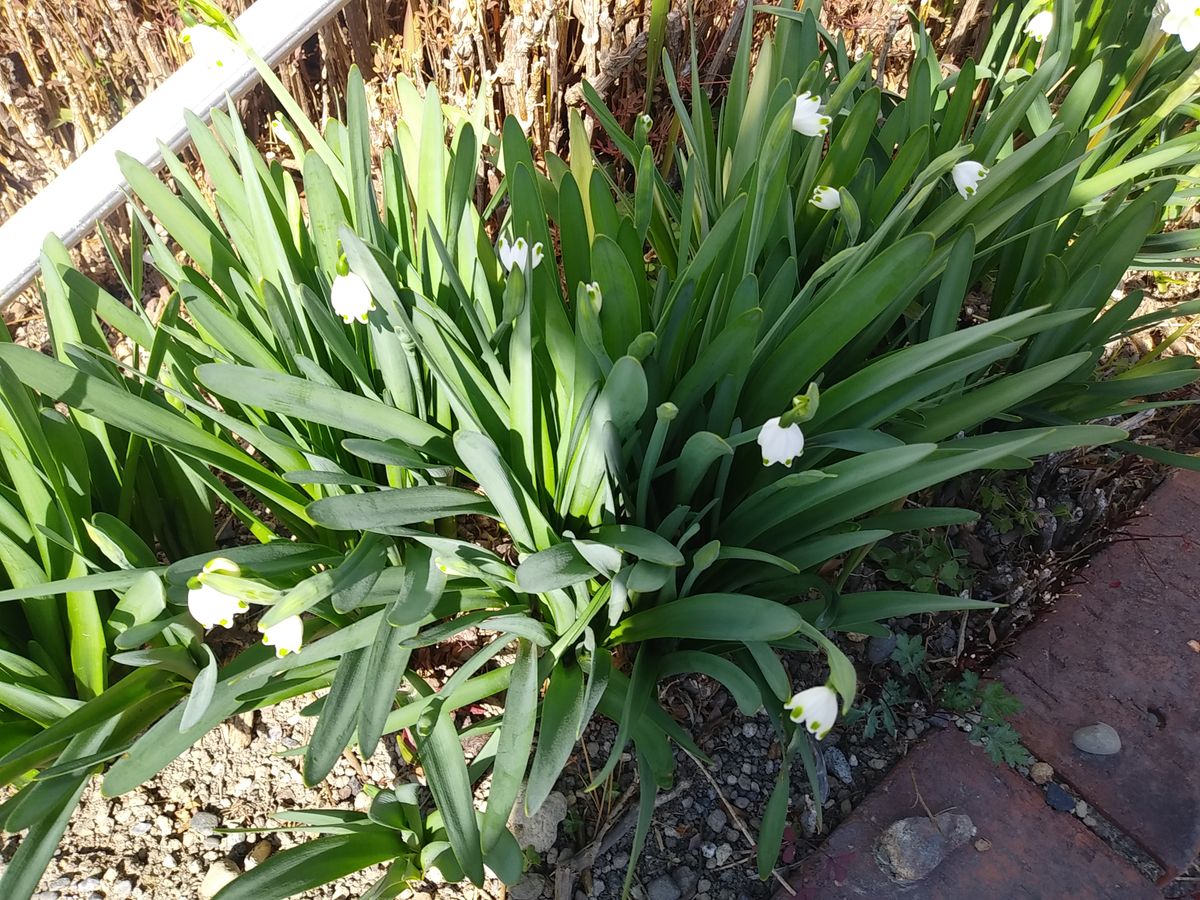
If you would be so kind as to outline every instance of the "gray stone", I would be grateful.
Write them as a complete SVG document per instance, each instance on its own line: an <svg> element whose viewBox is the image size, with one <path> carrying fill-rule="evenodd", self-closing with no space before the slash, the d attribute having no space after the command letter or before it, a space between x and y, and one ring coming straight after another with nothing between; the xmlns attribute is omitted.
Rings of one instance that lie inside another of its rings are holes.
<svg viewBox="0 0 1200 900"><path fill-rule="evenodd" d="M191 819L189 825L189 829L203 836L211 835L220 823L219 817L209 812L202 811L196 813Z"/></svg>
<svg viewBox="0 0 1200 900"><path fill-rule="evenodd" d="M672 877L683 895L689 895L695 890L698 880L698 876L694 870L687 866L681 866L672 873Z"/></svg>
<svg viewBox="0 0 1200 900"><path fill-rule="evenodd" d="M702 856L707 859L713 859L717 851L717 846L712 842L705 841L700 848Z"/></svg>
<svg viewBox="0 0 1200 900"><path fill-rule="evenodd" d="M876 843L875 854L880 868L893 880L900 883L911 883L921 880L936 868L951 852L969 841L977 833L973 821L966 815L943 812L933 820L926 817L912 817L895 822L884 831Z"/></svg>
<svg viewBox="0 0 1200 900"><path fill-rule="evenodd" d="M897 644L897 639L895 635L889 635L885 637L871 637L867 645L867 660L874 665L880 665L888 660Z"/></svg>
<svg viewBox="0 0 1200 900"><path fill-rule="evenodd" d="M732 855L733 850L729 843L723 843L716 848L714 859L717 866L722 866L729 860Z"/></svg>
<svg viewBox="0 0 1200 900"><path fill-rule="evenodd" d="M837 746L829 746L823 750L824 761L827 772L843 783L849 785L853 783L853 774L848 760L843 752Z"/></svg>
<svg viewBox="0 0 1200 900"><path fill-rule="evenodd" d="M532 815L526 817L523 796L517 799L509 824L522 848L531 847L539 853L544 854L554 847L557 839L559 825L565 819L567 812L567 801L562 793L555 791L550 793L542 804Z"/></svg>
<svg viewBox="0 0 1200 900"><path fill-rule="evenodd" d="M647 884L647 900L679 900L682 892L673 879L666 875L661 875Z"/></svg>
<svg viewBox="0 0 1200 900"><path fill-rule="evenodd" d="M32 895L31 900L59 900L60 895L58 891L50 890L40 891Z"/></svg>
<svg viewBox="0 0 1200 900"><path fill-rule="evenodd" d="M134 835L146 835L151 829L151 823L143 821L133 824L130 828L130 833Z"/></svg>
<svg viewBox="0 0 1200 900"><path fill-rule="evenodd" d="M1096 755L1113 755L1121 751L1121 742L1119 734L1113 727L1105 723L1098 723L1083 727L1075 731L1072 737L1072 741L1075 747L1084 752Z"/></svg>
<svg viewBox="0 0 1200 900"><path fill-rule="evenodd" d="M545 886L545 878L535 873L527 873L522 880L508 889L508 896L516 900L537 900L541 895Z"/></svg>
<svg viewBox="0 0 1200 900"><path fill-rule="evenodd" d="M199 888L199 896L205 900L211 900L219 891L239 876L239 870L236 864L227 859L221 859L211 866L205 876Z"/></svg>
<svg viewBox="0 0 1200 900"><path fill-rule="evenodd" d="M130 880L120 880L115 882L109 892L109 897L113 900L124 900L132 894L134 885Z"/></svg>
<svg viewBox="0 0 1200 900"><path fill-rule="evenodd" d="M103 885L101 879L93 876L84 879L76 885L76 890L83 892L88 892L100 889Z"/></svg>
<svg viewBox="0 0 1200 900"><path fill-rule="evenodd" d="M727 822L727 816L723 809L718 807L712 810L706 817L706 823L711 830L718 833L723 830Z"/></svg>

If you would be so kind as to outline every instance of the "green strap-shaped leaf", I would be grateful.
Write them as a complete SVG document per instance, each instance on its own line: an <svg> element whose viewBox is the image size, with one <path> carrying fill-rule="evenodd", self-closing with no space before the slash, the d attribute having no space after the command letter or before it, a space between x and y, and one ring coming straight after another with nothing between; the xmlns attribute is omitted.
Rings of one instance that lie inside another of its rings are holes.
<svg viewBox="0 0 1200 900"><path fill-rule="evenodd" d="M621 622L612 632L611 641L615 644L640 642L656 638L690 639L720 641L770 641L785 638L802 627L802 619L799 613L789 607L771 600L744 594L712 593L696 595L671 602L633 615Z"/></svg>
<svg viewBox="0 0 1200 900"><path fill-rule="evenodd" d="M331 497L316 501L309 505L308 512L314 521L333 529L367 531L381 530L432 521L437 519L462 515L497 515L487 497L463 489L437 485L426 485L409 488L390 489Z"/></svg>
<svg viewBox="0 0 1200 900"><path fill-rule="evenodd" d="M537 653L533 644L526 640L520 640L505 701L504 721L500 729L489 797L481 824L481 843L485 853L495 847L506 832L506 824L520 790L529 761L536 721L539 683Z"/></svg>
<svg viewBox="0 0 1200 900"><path fill-rule="evenodd" d="M407 851L398 835L390 829L377 827L344 834L324 836L273 855L254 869L229 884L216 895L221 900L283 900L399 856Z"/></svg>

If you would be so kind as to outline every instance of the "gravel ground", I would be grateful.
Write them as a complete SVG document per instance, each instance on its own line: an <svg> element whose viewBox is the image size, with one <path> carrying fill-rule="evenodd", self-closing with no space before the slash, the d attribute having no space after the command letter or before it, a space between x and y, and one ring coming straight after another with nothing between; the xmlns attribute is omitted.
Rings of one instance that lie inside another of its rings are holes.
<svg viewBox="0 0 1200 900"><path fill-rule="evenodd" d="M125 900L190 900L207 896L200 888L213 869L243 872L272 853L301 842L287 832L270 833L272 812L289 808L335 808L365 810L368 802L363 784L387 788L397 779L410 780L413 773L381 747L372 758L362 763L355 754L345 753L326 780L311 790L302 783L300 756L283 757L278 754L306 743L316 720L299 715L313 696L290 699L273 708L235 718L211 732L141 789L114 799L102 798L97 780L88 788L56 855L41 882L37 900ZM378 866L298 896L326 900L360 897L384 869ZM498 896L498 883L482 894L441 885L425 885L426 890L448 899ZM20 838L10 837L0 853L5 861L15 852ZM221 834L220 829L264 829L246 834Z"/></svg>

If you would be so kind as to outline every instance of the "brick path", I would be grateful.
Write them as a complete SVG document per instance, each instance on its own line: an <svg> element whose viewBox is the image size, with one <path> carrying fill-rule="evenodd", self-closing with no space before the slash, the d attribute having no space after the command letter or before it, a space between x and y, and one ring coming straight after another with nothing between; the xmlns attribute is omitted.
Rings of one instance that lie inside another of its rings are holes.
<svg viewBox="0 0 1200 900"><path fill-rule="evenodd" d="M1200 472L1177 472L1150 497L1141 516L1089 564L1076 594L1062 597L1048 616L1019 638L1012 654L992 671L1024 705L1014 723L1032 754L1054 766L1056 778L1102 814L1161 865L1167 882L1200 855L1200 654L1187 642L1200 640ZM789 879L800 898L844 898L1155 898L1160 890L1069 812L1057 812L1046 804L1041 787L992 761L955 728L936 733L911 751ZM948 809L969 815L990 848L982 852L969 843L955 851L925 879L906 889L888 880L874 860L873 847L880 832L897 819L924 815L926 807L936 813ZM1122 751L1109 758L1084 754L1070 743L1075 728L1097 722L1110 723L1122 737ZM780 890L777 900L792 896Z"/></svg>

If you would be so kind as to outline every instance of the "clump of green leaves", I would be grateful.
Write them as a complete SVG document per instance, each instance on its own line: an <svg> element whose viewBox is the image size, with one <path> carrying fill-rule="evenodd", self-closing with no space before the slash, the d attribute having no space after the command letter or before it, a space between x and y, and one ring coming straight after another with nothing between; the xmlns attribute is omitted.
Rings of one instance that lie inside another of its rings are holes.
<svg viewBox="0 0 1200 900"><path fill-rule="evenodd" d="M1051 509L1039 509L1028 483L1028 478L1025 474L1015 475L990 473L981 480L976 501L981 512L997 532L1002 535L1018 530L1026 536L1032 536L1038 533L1043 517L1051 515L1061 520L1070 518L1070 512L1066 504L1059 504Z"/></svg>
<svg viewBox="0 0 1200 900"><path fill-rule="evenodd" d="M983 746L993 761L1014 766L1027 764L1031 759L1029 752L1020 742L1020 735L1008 720L1020 710L1022 704L998 681L990 681L983 685L977 672L965 671L958 682L947 685L943 690L941 700L943 707L976 720L970 733L970 740Z"/></svg>
<svg viewBox="0 0 1200 900"><path fill-rule="evenodd" d="M967 561L967 551L953 545L944 531L931 530L927 532L917 532L904 535L892 545L879 544L870 551L869 559L882 567L882 574L889 581L923 593L939 593L958 594L969 589L976 575Z"/></svg>
<svg viewBox="0 0 1200 900"><path fill-rule="evenodd" d="M894 738L898 734L905 707L911 707L923 697L928 698L932 692L932 683L927 664L927 653L922 636L900 633L888 659L899 668L899 678L889 677L882 686L877 696L862 698L846 717L846 723L851 726L861 721L865 739L872 739L881 728Z"/></svg>

